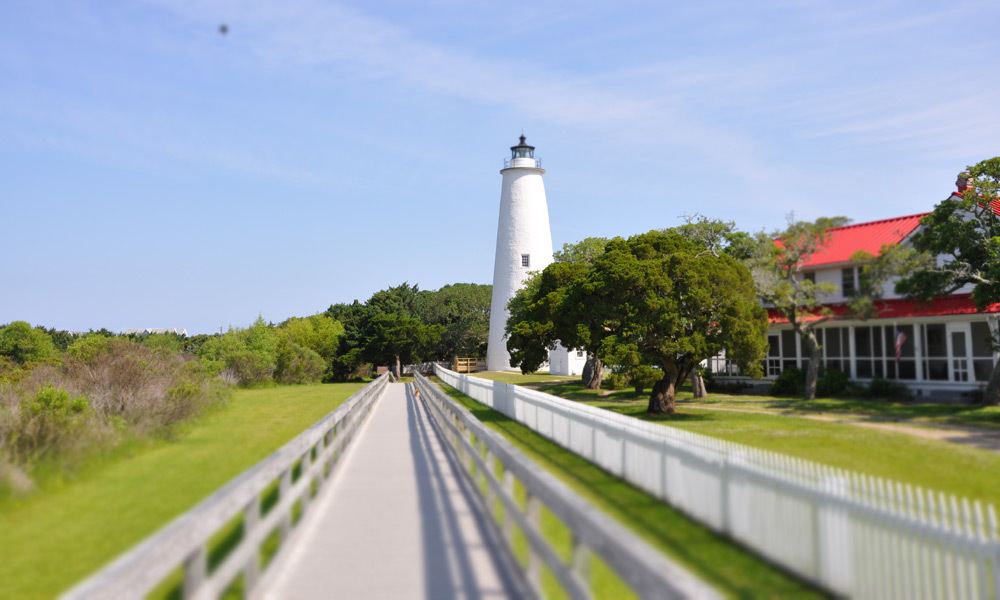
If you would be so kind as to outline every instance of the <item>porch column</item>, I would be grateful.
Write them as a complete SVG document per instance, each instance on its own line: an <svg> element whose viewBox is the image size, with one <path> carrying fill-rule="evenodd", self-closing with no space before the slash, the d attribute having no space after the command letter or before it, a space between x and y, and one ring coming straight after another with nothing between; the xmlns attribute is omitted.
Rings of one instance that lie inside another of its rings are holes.
<svg viewBox="0 0 1000 600"><path fill-rule="evenodd" d="M857 380L856 361L856 353L855 344L854 325L848 326L849 336L848 353L849 351L849 373L852 380Z"/></svg>

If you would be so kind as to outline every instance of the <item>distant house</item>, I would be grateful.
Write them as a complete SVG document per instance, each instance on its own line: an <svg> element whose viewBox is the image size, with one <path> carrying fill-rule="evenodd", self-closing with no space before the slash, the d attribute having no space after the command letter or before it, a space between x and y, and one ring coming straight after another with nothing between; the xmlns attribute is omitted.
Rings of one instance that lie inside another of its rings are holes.
<svg viewBox="0 0 1000 600"><path fill-rule="evenodd" d="M803 269L804 277L835 284L839 290L827 298L824 304L837 317L817 328L824 367L842 370L853 380L864 383L878 377L906 384L919 397L961 397L986 385L997 358L991 343L991 330L996 332L1000 304L989 305L984 312L978 311L967 289L926 302L904 298L894 292L895 281L888 281L881 300L876 303L877 317L863 321L847 319L846 301L860 286L859 275L860 265L850 258L862 250L876 256L884 245L907 244L919 227L923 213L840 227L831 230L828 243L809 258ZM802 342L782 315L769 310L768 354L763 366L766 379L775 379L785 368L806 368L808 357ZM715 379L731 382L748 379L740 374L738 367L721 355L708 361L708 368Z"/></svg>
<svg viewBox="0 0 1000 600"><path fill-rule="evenodd" d="M129 329L122 331L123 334L127 335L136 334L134 335L155 334L174 334L186 337L188 334L185 328L146 328L142 329Z"/></svg>

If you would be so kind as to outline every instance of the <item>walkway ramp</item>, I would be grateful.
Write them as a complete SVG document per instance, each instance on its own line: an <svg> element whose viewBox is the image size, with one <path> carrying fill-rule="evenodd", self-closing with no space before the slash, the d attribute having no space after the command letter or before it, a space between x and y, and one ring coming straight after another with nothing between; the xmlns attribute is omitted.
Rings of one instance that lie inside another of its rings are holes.
<svg viewBox="0 0 1000 600"><path fill-rule="evenodd" d="M270 587L262 592L265 598L283 599L340 597L345 598L505 598L523 596L523 585L501 541L490 536L496 530L486 526L481 505L429 417L423 404L414 398L408 385L391 383L341 463L334 480L314 502L294 546L280 556Z"/></svg>

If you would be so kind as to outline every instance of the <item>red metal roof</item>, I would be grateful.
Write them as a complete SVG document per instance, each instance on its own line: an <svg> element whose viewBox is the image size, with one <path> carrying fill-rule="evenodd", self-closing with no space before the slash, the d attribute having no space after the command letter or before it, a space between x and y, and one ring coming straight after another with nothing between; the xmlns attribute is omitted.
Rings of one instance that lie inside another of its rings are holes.
<svg viewBox="0 0 1000 600"><path fill-rule="evenodd" d="M854 254L862 250L874 256L878 255L884 245L898 244L917 228L921 218L930 213L921 213L876 221L856 224L830 229L828 241L820 249L805 260L801 266L805 268L813 268L823 265L849 262Z"/></svg>
<svg viewBox="0 0 1000 600"><path fill-rule="evenodd" d="M949 296L941 297L928 302L924 301L907 299L893 299L876 301L877 319L890 319L986 313L1000 313L1000 303L988 305L982 312L977 309L969 294L957 294ZM825 305L833 314L835 319L843 317L848 313L846 305L841 303ZM781 324L789 322L786 317L769 308L769 321L773 324ZM809 321L819 319L819 315L803 317L802 321Z"/></svg>

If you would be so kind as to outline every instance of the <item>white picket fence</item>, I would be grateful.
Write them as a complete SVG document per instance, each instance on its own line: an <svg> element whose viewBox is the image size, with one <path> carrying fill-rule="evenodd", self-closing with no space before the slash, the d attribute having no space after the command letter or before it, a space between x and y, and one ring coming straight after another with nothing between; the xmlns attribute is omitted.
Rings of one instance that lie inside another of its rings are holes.
<svg viewBox="0 0 1000 600"><path fill-rule="evenodd" d="M519 386L458 374L436 364L435 373L445 383L504 414L666 502L713 529L728 536L793 573L833 593L855 598L1000 598L1000 538L995 510L991 505L831 467L632 418Z"/></svg>

